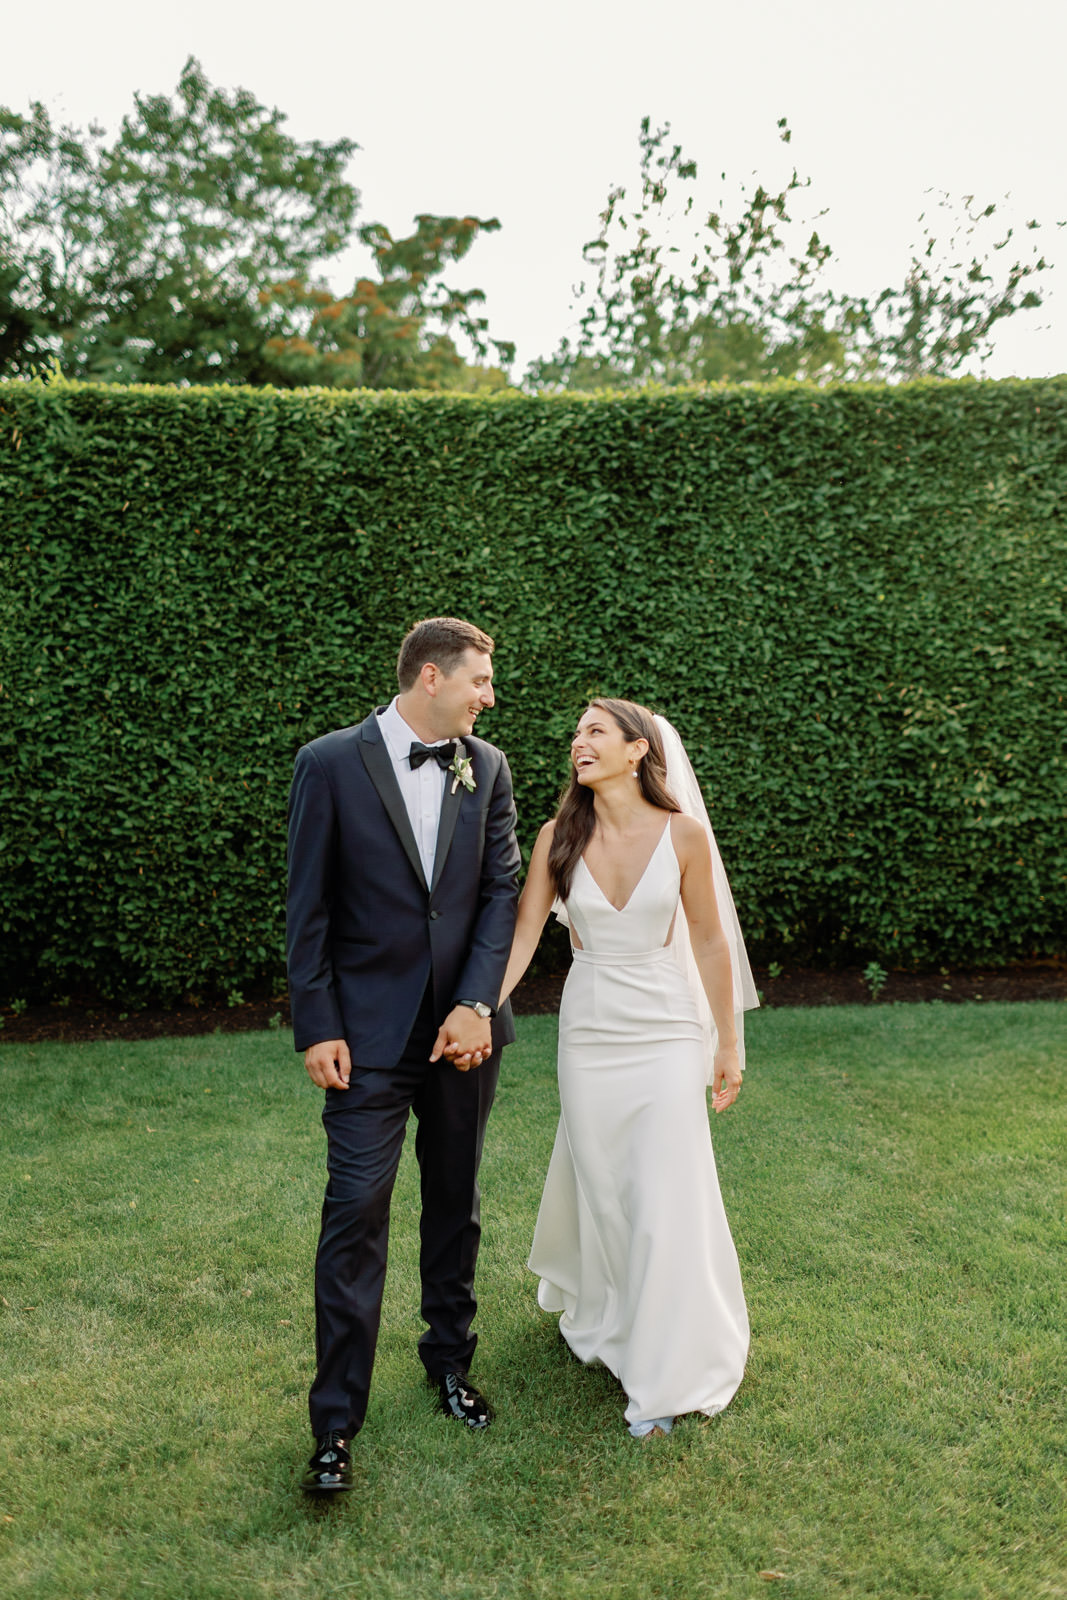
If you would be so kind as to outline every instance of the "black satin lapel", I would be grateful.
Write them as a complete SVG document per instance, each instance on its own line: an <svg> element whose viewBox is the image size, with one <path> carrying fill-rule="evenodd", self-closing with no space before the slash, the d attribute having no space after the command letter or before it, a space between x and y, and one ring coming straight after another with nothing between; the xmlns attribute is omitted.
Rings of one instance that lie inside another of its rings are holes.
<svg viewBox="0 0 1067 1600"><path fill-rule="evenodd" d="M364 735L359 742L359 749L367 771L378 793L407 856L420 882L425 887L426 881L415 838L395 773L391 757L383 739L368 738Z"/></svg>
<svg viewBox="0 0 1067 1600"><path fill-rule="evenodd" d="M465 788L461 782L457 782L451 772L445 772L446 779L436 845L431 890L431 895L436 888L446 861L454 833ZM457 741L457 757L462 758L466 753L462 741Z"/></svg>

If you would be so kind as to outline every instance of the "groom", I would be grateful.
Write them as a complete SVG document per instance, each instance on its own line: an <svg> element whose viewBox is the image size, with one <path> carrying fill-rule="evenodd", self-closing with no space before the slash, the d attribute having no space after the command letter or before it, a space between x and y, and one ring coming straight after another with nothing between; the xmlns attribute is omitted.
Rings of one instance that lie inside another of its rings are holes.
<svg viewBox="0 0 1067 1600"><path fill-rule="evenodd" d="M310 1419L316 1445L302 1483L308 1493L327 1494L352 1488L350 1445L366 1414L385 1275L390 1200L410 1111L418 1119L415 1148L421 1176L422 1361L445 1414L476 1430L489 1425L489 1406L467 1376L476 1343L474 1273L480 1235L477 1172L503 1046L515 1038L509 1005L495 1011L515 923L519 857L510 771L501 751L471 735L477 717L494 704L492 639L469 622L435 617L418 623L402 642L397 669L400 694L360 724L316 739L298 751L289 810L288 967L295 1044L313 1081L324 1090L328 1177L315 1275L317 1372L310 1394Z"/></svg>

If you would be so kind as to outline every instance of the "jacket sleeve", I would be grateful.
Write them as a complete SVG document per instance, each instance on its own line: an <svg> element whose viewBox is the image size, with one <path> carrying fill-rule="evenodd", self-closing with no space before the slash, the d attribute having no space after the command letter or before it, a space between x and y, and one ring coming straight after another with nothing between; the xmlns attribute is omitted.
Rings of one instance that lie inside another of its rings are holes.
<svg viewBox="0 0 1067 1600"><path fill-rule="evenodd" d="M506 759L501 755L487 814L479 890L479 907L467 954L452 996L453 1002L460 999L480 999L496 1008L510 952L516 919L518 894L518 874L521 858L515 832L516 816L511 775Z"/></svg>
<svg viewBox="0 0 1067 1600"><path fill-rule="evenodd" d="M330 923L338 841L336 813L331 788L323 767L310 746L304 746L297 755L289 803L287 913L287 965L295 1047L299 1052L316 1043L343 1037L340 1010L336 996L330 944Z"/></svg>

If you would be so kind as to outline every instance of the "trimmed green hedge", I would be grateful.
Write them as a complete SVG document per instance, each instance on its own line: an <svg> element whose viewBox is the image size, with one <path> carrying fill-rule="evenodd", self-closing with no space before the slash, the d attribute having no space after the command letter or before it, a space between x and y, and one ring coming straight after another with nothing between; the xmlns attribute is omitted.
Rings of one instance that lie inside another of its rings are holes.
<svg viewBox="0 0 1067 1600"><path fill-rule="evenodd" d="M172 997L272 980L281 972L285 801L293 754L303 740L358 719L393 692L396 645L413 619L446 611L468 616L496 635L499 705L484 729L512 758L525 848L554 806L574 720L592 691L632 696L667 712L680 727L705 786L751 948L758 957L826 962L871 956L888 964L991 961L1066 948L1067 856L1064 839L1063 514L1067 490L1067 380L815 389L794 385L592 398L103 388L37 383L0 385L0 794L3 817L0 994L30 997L86 991Z"/></svg>

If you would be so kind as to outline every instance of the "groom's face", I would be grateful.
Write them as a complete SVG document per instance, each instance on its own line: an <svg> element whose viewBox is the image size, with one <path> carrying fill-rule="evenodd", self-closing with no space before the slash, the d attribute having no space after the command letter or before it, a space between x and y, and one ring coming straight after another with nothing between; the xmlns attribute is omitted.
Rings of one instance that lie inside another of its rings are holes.
<svg viewBox="0 0 1067 1600"><path fill-rule="evenodd" d="M491 657L469 648L458 667L449 675L437 675L433 700L434 716L440 738L450 738L470 734L480 713L495 703L492 681L493 673Z"/></svg>

